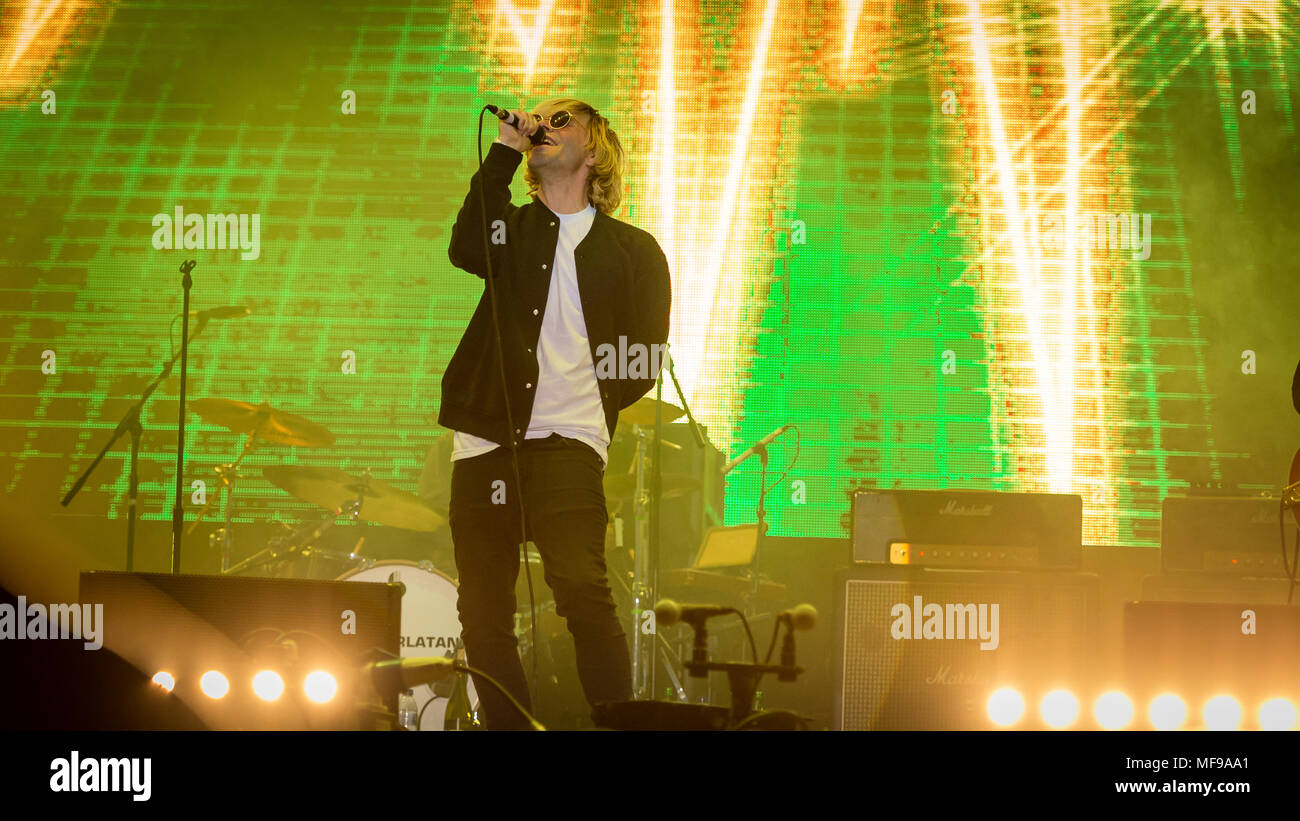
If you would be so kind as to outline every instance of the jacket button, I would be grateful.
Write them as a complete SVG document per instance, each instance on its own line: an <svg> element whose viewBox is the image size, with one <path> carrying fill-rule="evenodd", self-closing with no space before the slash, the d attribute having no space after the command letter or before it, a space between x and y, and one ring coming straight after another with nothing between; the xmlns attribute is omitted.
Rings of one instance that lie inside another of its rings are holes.
<svg viewBox="0 0 1300 821"><path fill-rule="evenodd" d="M536 316L539 314L538 308L533 310L533 315Z"/></svg>
<svg viewBox="0 0 1300 821"><path fill-rule="evenodd" d="M520 433L522 431L519 429L515 429L516 434Z"/></svg>
<svg viewBox="0 0 1300 821"><path fill-rule="evenodd" d="M543 263L541 267L545 270L546 268L547 270L547 264Z"/></svg>
<svg viewBox="0 0 1300 821"><path fill-rule="evenodd" d="M530 353L534 352L532 351L534 350L530 347L531 348L527 348L527 352Z"/></svg>
<svg viewBox="0 0 1300 821"><path fill-rule="evenodd" d="M531 389L532 387L532 383L526 383L526 389Z"/></svg>
<svg viewBox="0 0 1300 821"><path fill-rule="evenodd" d="M555 227L556 225L556 223L552 221L551 223L550 221L550 227Z"/></svg>

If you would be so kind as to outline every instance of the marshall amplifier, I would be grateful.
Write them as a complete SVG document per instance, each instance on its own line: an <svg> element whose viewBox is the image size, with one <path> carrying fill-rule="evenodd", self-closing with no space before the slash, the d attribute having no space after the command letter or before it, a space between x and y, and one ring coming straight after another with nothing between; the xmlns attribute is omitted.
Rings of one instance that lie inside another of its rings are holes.
<svg viewBox="0 0 1300 821"><path fill-rule="evenodd" d="M1162 508L1161 548L1162 568L1165 572L1193 571L1227 575L1263 578L1287 578L1283 562L1279 521L1280 500L1261 497L1202 497L1165 497ZM1291 516L1286 516L1286 533L1291 534Z"/></svg>
<svg viewBox="0 0 1300 821"><path fill-rule="evenodd" d="M1082 498L1078 495L957 491L897 490L893 491L859 491L852 494L852 546L854 562L972 569L1079 568L1082 556Z"/></svg>
<svg viewBox="0 0 1300 821"><path fill-rule="evenodd" d="M1003 686L1015 687L1026 700L1026 716L1017 727L1035 727L1035 705L1051 688L1068 687L1084 702L1095 684L1090 680L1097 668L1095 648L1100 582L1095 574L1041 571L966 571L878 565L844 570L837 579L835 727L846 730L928 730L995 729L985 713L989 694Z"/></svg>

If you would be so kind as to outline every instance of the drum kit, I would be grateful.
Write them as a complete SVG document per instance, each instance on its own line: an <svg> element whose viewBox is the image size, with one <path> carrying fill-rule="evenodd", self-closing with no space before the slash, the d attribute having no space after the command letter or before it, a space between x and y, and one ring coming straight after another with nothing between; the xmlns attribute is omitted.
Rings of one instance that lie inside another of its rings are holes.
<svg viewBox="0 0 1300 821"><path fill-rule="evenodd" d="M273 445L323 449L335 443L334 433L318 423L263 402L259 404L210 397L190 402L190 409L204 421L245 438L236 459L214 468L221 493L213 494L187 531L192 533L221 499L224 524L209 535L209 545L220 552L221 574L257 574L278 577L403 583L401 656L454 655L460 648L461 629L457 609L456 576L428 562L361 555L367 523L432 535L447 525L447 518L423 499L372 476L369 469L356 473L336 468L278 464L261 468L262 478L291 496L323 510L322 516L270 538L260 550L234 563L233 499L245 458L257 448ZM645 397L619 414L631 433L620 433L636 452L628 472L606 476L606 503L612 512L630 504L639 546L645 544L648 473L647 424L654 424L656 399ZM553 595L545 583L533 586L539 632L553 639L564 633L563 621L554 614ZM413 691L419 711L419 730L443 729L446 700L434 701L440 693L426 686ZM341 516L358 525L363 535L350 550L322 548L322 537L337 525ZM531 648L526 580L521 573L517 599L524 609L515 619L522 653L545 652L545 647ZM699 488L699 481L686 475L663 474L663 498L683 494ZM630 585L611 569L610 577L633 596L644 582L642 572L629 573ZM685 411L668 403L658 403L664 422L679 418ZM540 580L540 558L530 546L526 571ZM558 669L546 678L558 683ZM471 704L478 702L469 684ZM421 488L425 498L438 497ZM639 571L644 558L636 556ZM633 637L641 633L631 624Z"/></svg>

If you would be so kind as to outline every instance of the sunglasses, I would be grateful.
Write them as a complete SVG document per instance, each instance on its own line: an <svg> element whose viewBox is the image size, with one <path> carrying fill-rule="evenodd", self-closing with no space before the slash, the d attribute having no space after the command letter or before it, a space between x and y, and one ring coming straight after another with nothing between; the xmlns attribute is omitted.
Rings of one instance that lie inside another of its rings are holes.
<svg viewBox="0 0 1300 821"><path fill-rule="evenodd" d="M534 113L533 115L536 120L552 130L560 130L564 128L572 122L576 122L581 127L581 122L567 110L562 110L552 114L548 117L544 119L541 115Z"/></svg>

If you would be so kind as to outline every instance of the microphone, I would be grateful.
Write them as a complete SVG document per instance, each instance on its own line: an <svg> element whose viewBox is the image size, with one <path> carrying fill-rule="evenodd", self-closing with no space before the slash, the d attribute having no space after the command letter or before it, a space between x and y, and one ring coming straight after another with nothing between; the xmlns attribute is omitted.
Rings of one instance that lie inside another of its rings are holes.
<svg viewBox="0 0 1300 821"><path fill-rule="evenodd" d="M517 116L511 112L493 105L486 105L488 111L496 116L503 122L519 131L521 123ZM540 128L529 137L530 141L534 146L540 144L546 137L546 133L544 128ZM540 122L540 116L535 114L533 116Z"/></svg>
<svg viewBox="0 0 1300 821"><path fill-rule="evenodd" d="M818 619L818 611L812 605L804 603L780 613L777 618L782 621L792 630L810 630L815 627Z"/></svg>
<svg viewBox="0 0 1300 821"><path fill-rule="evenodd" d="M810 630L816 625L818 614L815 608L811 605L804 603L778 614L778 621L784 622L787 628L782 644L780 665L783 669L778 675L778 680L784 682L796 682L798 673L795 666L796 656L794 634L795 630Z"/></svg>
<svg viewBox="0 0 1300 821"><path fill-rule="evenodd" d="M698 626L709 618L735 612L734 608L720 605L682 605L671 599L661 599L655 606L656 623L668 626L684 621Z"/></svg>
<svg viewBox="0 0 1300 821"><path fill-rule="evenodd" d="M440 681L456 671L456 663L453 659L444 657L413 657L370 663L363 668L363 674L371 677L377 690L381 693L394 692Z"/></svg>
<svg viewBox="0 0 1300 821"><path fill-rule="evenodd" d="M780 428L764 437L756 443L734 459L730 460L722 469L722 475L726 475L741 463L756 453L767 448L765 447L794 425L786 424Z"/></svg>
<svg viewBox="0 0 1300 821"><path fill-rule="evenodd" d="M193 310L189 311L189 317L200 321L234 319L248 317L251 313L251 309L245 306L224 306L201 311Z"/></svg>

